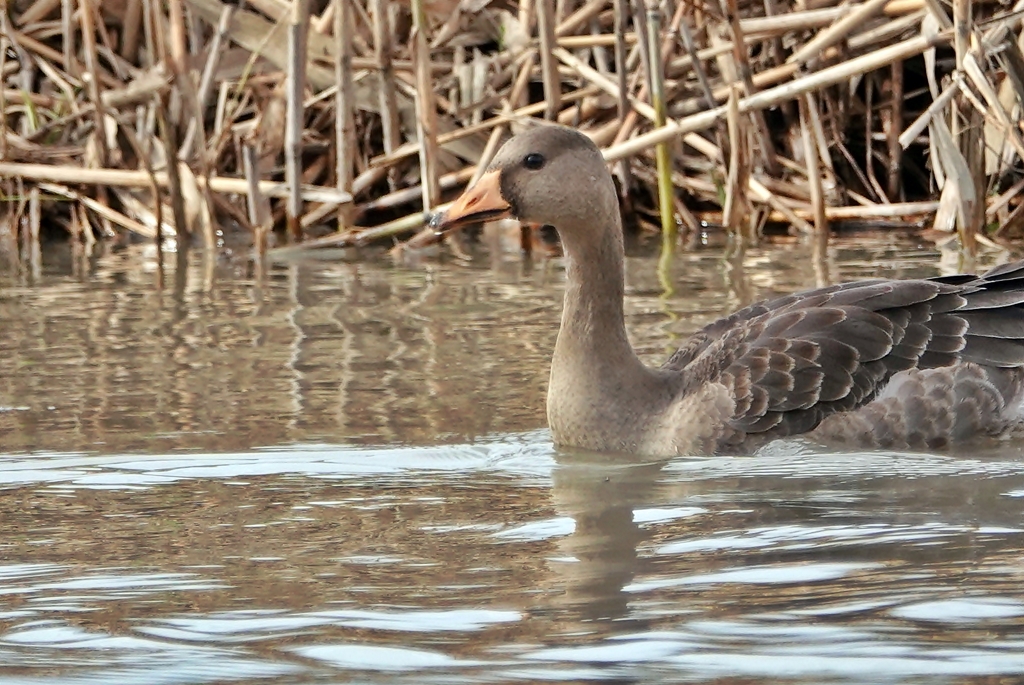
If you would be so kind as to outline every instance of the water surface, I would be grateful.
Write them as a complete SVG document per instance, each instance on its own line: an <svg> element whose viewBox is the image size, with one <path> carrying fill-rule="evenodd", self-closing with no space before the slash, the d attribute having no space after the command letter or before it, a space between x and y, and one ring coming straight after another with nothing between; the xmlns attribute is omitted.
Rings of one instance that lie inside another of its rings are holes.
<svg viewBox="0 0 1024 685"><path fill-rule="evenodd" d="M156 289L153 259L142 247L84 257L53 249L36 275L0 265L0 678L5 683L65 682L178 683L795 682L991 683L1024 675L1024 448L1004 441L953 454L827 453L797 441L750 456L627 462L553 448L544 425L543 397L564 277L558 260L525 263L512 257L400 267L365 252L278 263L261 283L242 260L196 260L179 288ZM830 280L938 274L941 260L929 245L896 233L836 241L825 264L814 264L809 246L774 247L748 254L741 269L709 250L679 256L666 295L643 245L628 262L628 327L645 360L659 362L698 326L749 301Z"/></svg>

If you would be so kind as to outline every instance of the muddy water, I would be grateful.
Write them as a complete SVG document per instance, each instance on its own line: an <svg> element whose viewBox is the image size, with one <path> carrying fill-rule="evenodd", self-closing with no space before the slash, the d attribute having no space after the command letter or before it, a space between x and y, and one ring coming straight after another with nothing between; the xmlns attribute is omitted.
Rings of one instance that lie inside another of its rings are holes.
<svg viewBox="0 0 1024 685"><path fill-rule="evenodd" d="M152 257L137 249L82 258L53 248L35 274L0 265L0 682L9 683L644 682L800 682L987 683L1024 674L1024 448L1005 442L958 454L823 453L798 442L744 458L718 457L627 463L553 449L544 426L543 394L563 286L560 263L499 259L399 268L363 254L277 264L261 284L241 262L194 263L185 278L156 290ZM716 250L682 255L674 265L667 297L645 252L629 259L627 314L635 344L652 363L707 320L750 300L832 279L935 274L940 260L928 246L894 235L836 243L825 264L815 265L808 248L792 246L750 253L742 270L725 265Z"/></svg>

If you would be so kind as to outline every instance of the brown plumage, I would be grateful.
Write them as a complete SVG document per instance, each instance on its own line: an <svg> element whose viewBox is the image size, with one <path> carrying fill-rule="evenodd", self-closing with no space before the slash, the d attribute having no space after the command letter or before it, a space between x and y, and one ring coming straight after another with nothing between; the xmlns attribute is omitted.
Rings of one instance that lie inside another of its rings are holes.
<svg viewBox="0 0 1024 685"><path fill-rule="evenodd" d="M657 370L643 366L628 343L623 320L623 254L621 224L614 187L599 150L586 136L570 129L552 126L533 129L510 140L497 155L487 174L438 220L438 230L447 230L471 221L510 215L522 220L553 225L558 230L566 256L567 288L548 392L548 419L556 444L658 456L748 450L774 438L803 434L824 442L856 447L939 448L984 434L999 434L1020 420L1024 380L1024 262L1005 265L980 276L965 275L917 280L868 280L827 287L755 304L703 328Z"/></svg>

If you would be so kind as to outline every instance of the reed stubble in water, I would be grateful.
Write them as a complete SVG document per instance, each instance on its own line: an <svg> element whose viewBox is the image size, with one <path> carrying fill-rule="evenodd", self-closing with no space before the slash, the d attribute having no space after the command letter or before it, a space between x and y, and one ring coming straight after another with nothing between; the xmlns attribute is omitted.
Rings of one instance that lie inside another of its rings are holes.
<svg viewBox="0 0 1024 685"><path fill-rule="evenodd" d="M154 239L157 221L153 203L172 200L160 218L167 235L203 234L212 245L212 226L256 233L244 197L255 187L269 199L274 226L283 227L289 215L294 238L343 229L305 245L363 244L421 230L425 214L485 168L505 129L519 130L523 117L542 116L584 129L618 167L621 187L647 226L727 222L733 206L749 207L755 227L774 220L808 231L837 219L904 220L958 231L965 248L1013 238L1023 229L1020 110L1024 80L1020 12L994 3L956 3L951 17L939 2L873 0L848 6L827 1L811 11L792 5L731 0L664 7L654 2L602 0L550 3L366 0L235 7L219 0L80 2L77 22L67 15L74 3L9 2L0 33L4 42L0 173L6 198L19 198L16 183L49 184L80 206L42 194L44 224L78 224L74 236L128 232ZM727 150L723 133L731 96L742 122ZM10 201L1 210L16 227L27 212L25 202ZM257 178L245 182L244 146L258 152ZM290 111L287 146L272 114ZM649 14L662 27L649 37L638 19ZM58 35L46 32L54 21L64 28ZM749 154L730 154L739 141ZM157 120L174 129L161 136Z"/></svg>

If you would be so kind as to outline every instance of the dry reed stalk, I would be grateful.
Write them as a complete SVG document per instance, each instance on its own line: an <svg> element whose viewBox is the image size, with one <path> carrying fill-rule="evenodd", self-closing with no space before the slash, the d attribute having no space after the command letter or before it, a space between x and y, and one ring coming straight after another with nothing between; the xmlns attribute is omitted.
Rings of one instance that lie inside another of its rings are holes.
<svg viewBox="0 0 1024 685"><path fill-rule="evenodd" d="M738 94L735 90L728 102L727 121L727 129L729 144L729 156L725 186L725 197L722 213L722 222L739 244L746 245L755 237L747 233L746 228L750 226L746 196L746 191L750 181L750 161L747 146L747 137L741 126L738 105Z"/></svg>
<svg viewBox="0 0 1024 685"><path fill-rule="evenodd" d="M917 55L932 46L950 41L951 37L946 33L941 33L936 36L912 38L863 56L857 57L741 99L738 104L741 113L773 106L796 98L808 92L837 84L851 77L863 74L896 61ZM612 161L631 155L682 134L705 129L725 115L726 107L719 107L681 119L605 150L605 159Z"/></svg>
<svg viewBox="0 0 1024 685"><path fill-rule="evenodd" d="M629 107L627 96L627 79L626 60L627 56L626 39L626 27L628 20L628 0L612 0L614 45L614 66L618 96L616 100L617 113L620 123L626 117ZM614 168L627 199L629 197L629 189L631 185L628 160L623 160Z"/></svg>
<svg viewBox="0 0 1024 685"><path fill-rule="evenodd" d="M911 26L920 22L920 15L890 22L880 29L868 31L850 38L848 47L852 50L864 50L878 42L903 33ZM771 67L752 76L754 87L761 88L779 83L798 74L799 69L796 63L787 63L776 67ZM707 106L702 96L675 103L673 109L680 114L688 114L698 112ZM703 50L698 53L702 58L724 54L732 50L732 42L726 42L710 50ZM714 90L714 99L722 104L728 99L731 85L725 84ZM833 47L827 51L824 56L827 60L834 60L840 53ZM948 40L948 34L934 34L926 37L927 40Z"/></svg>
<svg viewBox="0 0 1024 685"><path fill-rule="evenodd" d="M243 147L243 167L248 190L247 197L247 204L249 223L253 227L254 239L254 251L259 273L265 268L268 246L268 235L272 228L273 218L269 202L259 189L257 155L252 145L247 143Z"/></svg>
<svg viewBox="0 0 1024 685"><path fill-rule="evenodd" d="M685 5L679 4L676 9L668 29L660 43L660 55L659 68L664 74L665 64L671 56L675 41L674 36L683 24ZM628 112L624 118L620 116L621 124L614 140L618 142L625 140L632 134L637 124L637 113L635 109ZM644 83L635 98L629 98L627 90L621 88L617 98L621 103L642 102L649 97L649 88L650 76ZM638 43L637 47L643 63L648 65L652 57L646 53L652 50L649 39ZM643 26L643 13L637 16ZM619 83L625 82L624 77ZM651 71L649 66L646 71ZM650 119L650 113L646 116Z"/></svg>
<svg viewBox="0 0 1024 685"><path fill-rule="evenodd" d="M598 70L603 74L607 75L613 73L612 66L609 62L608 52L604 46L593 46L589 48L590 56L597 66ZM600 22L596 19L591 19L590 26L592 35L599 35L601 29Z"/></svg>
<svg viewBox="0 0 1024 685"><path fill-rule="evenodd" d="M165 155L166 177L176 237L178 261L183 260L191 241L191 230L185 208L185 193L177 160L179 119L170 117L173 113L180 115L180 105L172 112L169 106L171 94L165 94L156 113L158 134ZM168 17L156 7L151 8L150 18L153 23L152 36L155 42L153 50L154 54L165 66L168 72L174 75L174 84L179 87L187 76L186 65L187 52L183 22L183 11L178 0L168 0ZM147 184L151 182L150 176L145 174ZM167 35L167 43L162 39ZM97 188L102 192L103 186Z"/></svg>
<svg viewBox="0 0 1024 685"><path fill-rule="evenodd" d="M28 209L28 217L29 261L32 280L38 282L42 277L42 263L40 238L41 212L40 189L35 186L29 190Z"/></svg>
<svg viewBox="0 0 1024 685"><path fill-rule="evenodd" d="M826 137L824 125L819 110L818 99L813 92L808 92L804 96L808 101L812 136L817 149L818 159L821 164L821 170L829 189L838 194L839 185L831 156L829 143Z"/></svg>
<svg viewBox="0 0 1024 685"><path fill-rule="evenodd" d="M774 210L778 212L798 230L802 233L809 234L813 232L812 227L789 208L777 195L773 193L761 182L752 176L748 176L747 185L748 197L766 204ZM720 163L724 160L722 150L704 138L694 133L690 133L683 136L683 141L704 155L713 162ZM673 180L678 185L686 186L693 179L687 179L679 175L674 175ZM706 187L712 197L717 197L718 189L714 184L708 183Z"/></svg>
<svg viewBox="0 0 1024 685"><path fill-rule="evenodd" d="M701 61L706 57L702 57L696 47L689 27L684 21L678 27L680 38L691 60L691 67L693 70L708 107L713 107L716 101L710 81Z"/></svg>
<svg viewBox="0 0 1024 685"><path fill-rule="evenodd" d="M37 0L24 10L18 18L17 23L20 26L37 23L43 21L60 4L60 0Z"/></svg>
<svg viewBox="0 0 1024 685"><path fill-rule="evenodd" d="M867 0L861 4L856 6L836 21L791 55L787 61L794 63L803 63L819 56L826 49L834 45L845 38L854 28L861 25L867 20L882 10L889 0Z"/></svg>
<svg viewBox="0 0 1024 685"><path fill-rule="evenodd" d="M351 196L354 177L354 161L357 154L355 133L355 97L352 62L354 54L354 16L352 10L353 0L333 0L334 34L339 45L335 71L338 86L335 98L335 137L337 149L336 156L336 183L338 190ZM350 225L352 218L352 202L340 204L338 219L338 229L343 230Z"/></svg>
<svg viewBox="0 0 1024 685"><path fill-rule="evenodd" d="M382 119L384 152L390 153L401 143L400 122L397 107L397 97L395 83L395 76L392 60L391 36L393 32L388 6L388 0L373 0L373 32L378 84L380 114ZM397 177L393 174L388 177L393 190L397 184Z"/></svg>
<svg viewBox="0 0 1024 685"><path fill-rule="evenodd" d="M902 177L902 148L899 142L899 137L903 127L904 85L903 62L897 62L890 66L891 77L888 93L890 100L890 106L882 113L888 115L883 124L885 130L888 146L887 152L888 170L888 197L892 200L898 200L901 191Z"/></svg>
<svg viewBox="0 0 1024 685"><path fill-rule="evenodd" d="M798 100L801 135L807 166L807 177L809 182L812 208L814 215L814 227L818 236L827 239L828 231L828 220L825 209L825 202L818 156L818 148L813 140L812 125L810 121L814 105L811 94L808 93Z"/></svg>
<svg viewBox="0 0 1024 685"><path fill-rule="evenodd" d="M16 48L21 48L50 62L63 62L63 54L30 36L16 30L8 29L8 36ZM92 75L98 78L101 84L106 87L117 87L121 85L118 80L104 70ZM83 66L74 60L73 73L79 73L84 70Z"/></svg>
<svg viewBox="0 0 1024 685"><path fill-rule="evenodd" d="M8 43L7 36L7 0L0 0L0 161L7 159L8 154L7 145L8 130L7 121L7 90L3 86L3 76L6 72L6 66Z"/></svg>
<svg viewBox="0 0 1024 685"><path fill-rule="evenodd" d="M743 33L739 21L739 9L737 0L720 0L721 7L725 13L732 39L733 50L732 55L733 65L739 76L745 96L752 95L755 91L752 74L749 62ZM778 174L780 170L776 156L776 151L768 125L763 112L759 110L750 112L750 117L755 126L759 136L760 149L765 165L772 174Z"/></svg>
<svg viewBox="0 0 1024 685"><path fill-rule="evenodd" d="M780 35L796 31L812 30L836 25L852 10L848 5L824 8L792 11L785 13L762 17L741 18L741 28L744 33L761 38ZM883 4L882 13L889 17L897 17L915 13L921 10L925 3L915 0L904 2L890 1Z"/></svg>
<svg viewBox="0 0 1024 685"><path fill-rule="evenodd" d="M994 2L960 3L958 25L935 0L900 0L811 8L784 0L726 0L660 3L670 23L651 34L645 13L628 14L626 0L463 3L449 14L423 18L432 5L380 0L335 0L313 23L306 50L287 47L296 6L284 0L254 0L236 9L221 0L124 0L141 13L142 45L130 46L129 33L139 34L139 19L112 18L102 5L83 18L72 0L39 0L15 7L0 61L0 98L4 103L0 140L5 162L46 161L25 173L62 178L81 199L60 206L41 196L43 212L71 214L70 229L88 241L92 223L116 218L94 207L106 178L120 198L123 183L156 195L161 188L180 186L189 217L196 216L198 194L211 192L209 210L248 226L243 203L264 194L270 215L283 220L288 210L302 228L337 214L337 226L382 223L362 231L341 233L343 243L418 229L423 205L431 206L431 179L446 191L476 176L515 120L538 114L585 129L614 162L623 194L636 203L663 191L662 148L685 142L668 164L675 187L661 213L696 221L683 202L687 197L721 206L716 179L741 166L726 135L733 66L743 88L731 111L757 121L768 107L778 107L771 132L756 124L758 147L777 145L777 166L729 182L726 217L744 193L752 211L808 229L805 218L864 217L964 210L985 211L981 193L991 184L990 217L1012 232L1020 218L1021 192L1003 195L1020 175L1006 162L1022 155L1021 131L996 84L1011 82L1018 69L1024 93L1024 56L1017 62L1020 18ZM937 144L933 122L951 119L960 140L954 148L976 184L974 204L945 183L941 205L916 189L944 183L943 166L959 164L947 148L931 155L931 167L919 168L901 150ZM263 151L264 175L288 167L288 185L268 180L246 188L245 147L250 141ZM1002 149L1001 168L983 176L982 157L965 154L979 107L988 129L968 147ZM98 143L116 122L107 160L89 180L81 172L89 135ZM954 39L952 27L977 35L977 48L962 40L958 71L927 52ZM273 94L280 73L304 68L312 96ZM284 131L283 102L305 113L292 119L288 148L275 140L274 108L282 102L277 137ZM426 94L436 119L436 152L422 151ZM198 90L185 60L188 44L207 51ZM929 88L921 98L915 70L902 63L924 52ZM152 214L137 200L128 200L123 216L136 223ZM874 192L882 199L929 200L884 206L863 196ZM664 93L651 95L647 79L662 73ZM148 161L166 169L155 175L130 170ZM866 134L867 158L849 154ZM309 205L299 217L290 187ZM138 178L110 176L119 164ZM416 152L425 155L418 168L405 162ZM729 27L723 39L708 31L714 26ZM747 142L743 134L733 120L733 140ZM536 98L544 84L554 100ZM76 79L87 71L97 88ZM222 189L241 183L237 198ZM300 158L293 141L308 143Z"/></svg>
<svg viewBox="0 0 1024 685"><path fill-rule="evenodd" d="M129 62L134 62L142 39L143 17L143 0L127 0L122 24L123 30L119 55Z"/></svg>
<svg viewBox="0 0 1024 685"><path fill-rule="evenodd" d="M954 49L955 53L957 70L962 72L964 66L963 62L970 47L971 17L971 8L972 0L952 0L953 12Z"/></svg>
<svg viewBox="0 0 1024 685"><path fill-rule="evenodd" d="M1020 233L1024 228L1024 203L1020 203L1013 211L1009 213L1005 220L1001 222L994 234L995 237L1000 237L1004 234L1010 232L1015 232Z"/></svg>
<svg viewBox="0 0 1024 685"><path fill-rule="evenodd" d="M417 137L420 149L419 155L423 210L428 213L440 200L440 189L438 184L437 159L437 135L438 125L434 91L431 76L430 64L431 58L427 35L428 28L424 0L412 0L413 22L413 60L416 66L416 98L415 96Z"/></svg>
<svg viewBox="0 0 1024 685"><path fill-rule="evenodd" d="M205 92L198 91L191 70L186 64L181 75L176 81L183 96L183 105L190 111L187 123L185 139L172 159L186 163L191 156L191 147L194 141L199 150L196 162L201 176L208 177L214 174L206 154L208 143L204 123L204 111L210 88L209 83L205 86L201 75L197 86ZM216 249L217 242L211 208L214 204L209 188L200 185L198 197L194 198L195 208L194 215L199 218L203 232L204 242L208 253ZM212 74L219 57L211 53L203 70ZM228 7L222 13L218 32L223 31L231 15ZM150 160L141 154L139 156L151 177L153 171ZM159 198L155 182L153 180L154 198ZM186 164L184 168L189 175L193 175L190 167ZM186 16L182 11L181 20L185 20Z"/></svg>
<svg viewBox="0 0 1024 685"><path fill-rule="evenodd" d="M24 180L102 186L114 186L130 188L149 188L152 179L147 172L115 169L100 169L40 164L13 163L0 161L0 177L16 177ZM351 196L334 188L302 184L301 188L303 201L341 204L351 201ZM208 187L212 192L243 195L247 193L247 182L241 178L215 177L197 177L198 185ZM267 196L277 198L287 198L291 190L287 183L263 180L259 182L260 191ZM155 172L154 177L160 186L166 188L171 185L168 171Z"/></svg>
<svg viewBox="0 0 1024 685"><path fill-rule="evenodd" d="M305 69L307 58L307 36L310 9L308 0L292 0L292 4L288 27L289 66L286 84L286 101L287 105L285 151L285 177L290 190L286 206L287 235L292 242L302 242L303 236L300 220L302 213L301 183L302 173L304 114Z"/></svg>
<svg viewBox="0 0 1024 685"><path fill-rule="evenodd" d="M569 35L578 30L595 18L606 9L606 4L605 0L588 0L581 6L574 13L558 24L555 30L555 35L561 38Z"/></svg>
<svg viewBox="0 0 1024 685"><path fill-rule="evenodd" d="M704 61L708 61L733 50L732 42L725 41L720 44L709 47L697 48L692 49L684 43L687 48L687 54L670 58L666 68L667 75L672 78L678 78L684 76L689 70L694 69ZM693 37L688 27L686 36L682 36L682 28L688 25L683 20L677 28L680 32L679 40L684 40L688 37L690 42L693 43ZM757 41L747 36L748 44L753 44Z"/></svg>
<svg viewBox="0 0 1024 685"><path fill-rule="evenodd" d="M367 212L394 209L413 201L418 197L422 197L422 187L414 185L367 202L359 206L360 212ZM447 190L466 184L475 174L480 167L466 167L457 171L442 176L439 180L440 189ZM438 210L447 205L441 205L434 208ZM423 218L423 211L417 212Z"/></svg>
<svg viewBox="0 0 1024 685"><path fill-rule="evenodd" d="M71 189L66 186L42 181L37 187L48 193L81 203L81 205L113 223L141 236L150 239L157 239L159 234L158 230L134 220L126 215L98 202L94 199ZM160 226L159 221L155 225Z"/></svg>
<svg viewBox="0 0 1024 685"><path fill-rule="evenodd" d="M553 53L556 48L554 18L554 0L534 0L537 11L537 27L540 44L541 67L544 91L545 109L545 118L549 120L556 120L561 107L561 79Z"/></svg>
<svg viewBox="0 0 1024 685"><path fill-rule="evenodd" d="M681 22L678 27L679 37L685 49L692 61L692 69L696 77L699 88L703 95L707 108L713 108L716 104L715 96L709 79L696 46L691 32L686 22ZM728 143L730 136L725 122L719 122L714 131L719 149L725 152L729 152ZM735 90L731 88L730 99L735 95Z"/></svg>
<svg viewBox="0 0 1024 685"><path fill-rule="evenodd" d="M74 0L61 0L61 5L62 9L61 16L62 46L64 71L71 76L77 77L80 75L75 71L76 63L74 56L76 52L77 37L74 22ZM4 11L6 15L6 7Z"/></svg>
<svg viewBox="0 0 1024 685"><path fill-rule="evenodd" d="M388 239L415 231L423 226L424 217L422 212L415 212L375 227L346 231L306 241L300 245L273 248L267 252L274 256L282 256L292 253L297 249L309 249L318 248L360 246ZM444 204L439 206L436 210L441 211L448 206ZM441 178L443 187L445 179Z"/></svg>
<svg viewBox="0 0 1024 685"><path fill-rule="evenodd" d="M650 52L655 48L650 44L646 18L645 0L632 0L631 5L632 20L638 36L638 40L634 52L629 56L637 59L640 68L632 73L632 77L629 81L628 90L634 90L639 84L639 91L644 94L644 98L638 97L631 98L634 103L640 100L649 98L649 86L647 86L651 81L650 66L652 58ZM615 139L619 139L625 133L621 130ZM629 64L629 58L627 58L627 67ZM629 135L628 131L625 135Z"/></svg>
<svg viewBox="0 0 1024 685"><path fill-rule="evenodd" d="M483 174L498 148L501 142L506 128L505 124L500 124L492 129L476 169L469 182L469 186L475 184ZM508 118L511 114L511 104L519 99L525 91L528 85L531 72L536 59L535 53L531 52L526 62L523 63L510 92L509 97L503 109L503 115Z"/></svg>
<svg viewBox="0 0 1024 685"><path fill-rule="evenodd" d="M673 163L670 143L666 141L656 145L655 152L658 182L658 192L662 234L662 260L674 250L677 237L677 232L674 208L674 191L671 174ZM647 17L649 54L651 59L649 67L651 100L655 126L664 126L666 119L666 110L663 66L660 51L653 48L659 44L660 30L660 12L655 8L647 8Z"/></svg>
<svg viewBox="0 0 1024 685"><path fill-rule="evenodd" d="M1022 140L1019 122L1013 119L1003 106L995 89L980 67L973 50L963 57L963 69L967 76L979 91L987 104L986 111L993 114L1003 129L1010 143L1016 150L1021 160L1024 160L1024 140Z"/></svg>
<svg viewBox="0 0 1024 685"><path fill-rule="evenodd" d="M1001 194L992 198L986 210L986 222L991 222L995 220L999 212L1006 208L1010 203L1014 199L1024 191L1024 179L1021 179Z"/></svg>
<svg viewBox="0 0 1024 685"><path fill-rule="evenodd" d="M876 151L874 141L874 96L877 84L874 75L870 75L865 80L865 107L866 115L864 119L864 138L865 142L863 167L866 171L869 188L880 202L888 203L889 199L877 178L875 166Z"/></svg>
<svg viewBox="0 0 1024 685"><path fill-rule="evenodd" d="M946 175L946 181L943 186L940 201L940 207L946 210L936 215L936 228L947 230L953 226L948 224L950 220L957 227L961 240L969 251L974 250L973 239L975 233L972 224L975 208L979 203L976 186L972 181L971 165L961 151L945 121L937 119L932 124L932 132L935 137L938 155Z"/></svg>
<svg viewBox="0 0 1024 685"><path fill-rule="evenodd" d="M181 153L184 158L188 158L193 141L198 137L204 137L202 124L204 111L213 88L214 77L220 63L221 49L233 11L232 7L226 7L223 11L212 39L207 59L203 69L196 95L196 110L195 115L190 121ZM200 149L205 149L205 144L200 143Z"/></svg>
<svg viewBox="0 0 1024 685"><path fill-rule="evenodd" d="M922 216L934 213L938 208L939 202L928 201L924 202L894 203L886 205L875 205L867 207L825 207L825 213L828 219L835 220L897 218Z"/></svg>
<svg viewBox="0 0 1024 685"><path fill-rule="evenodd" d="M547 107L546 102L539 102L507 113L503 113L479 123L439 135L437 139L438 145L443 146L483 131L487 131L530 116L543 113ZM399 147L391 153L372 158L369 162L371 169L390 167L404 158L418 153L418 145L414 142L409 142ZM580 89L563 95L563 104L571 104L598 94L603 90L596 86L587 86ZM523 88L512 92L521 93L525 88L525 83ZM529 68L524 76L529 77ZM359 184L358 177L355 184Z"/></svg>
<svg viewBox="0 0 1024 685"><path fill-rule="evenodd" d="M175 157L169 157L166 169L166 175L176 236L176 244L184 251L191 243L191 232L184 204L184 192L180 175L180 169ZM158 112L158 126L160 134L160 139L166 151L172 151L177 149L177 131L164 112ZM147 174L147 185L150 180Z"/></svg>
<svg viewBox="0 0 1024 685"><path fill-rule="evenodd" d="M937 98L936 97L926 110L922 112L900 136L898 140L903 149L907 149L914 141L928 126L932 119L949 106L959 89L960 80L952 80Z"/></svg>
<svg viewBox="0 0 1024 685"><path fill-rule="evenodd" d="M93 118L95 127L93 140L96 147L96 166L101 167L106 166L108 157L99 80L95 77L99 72L98 58L95 40L95 34L93 4L95 0L79 0L80 10L79 17L83 42L83 48L86 70L84 80L94 107L93 112Z"/></svg>
<svg viewBox="0 0 1024 685"><path fill-rule="evenodd" d="M778 197L769 191L763 184L752 178L750 182L751 197L767 205L773 211L769 216L772 220L785 222L793 226L796 231L804 235L810 235L814 233L814 227L807 222L804 216L811 217L810 213L797 208L791 208Z"/></svg>
<svg viewBox="0 0 1024 685"><path fill-rule="evenodd" d="M958 233L962 249L969 255L974 255L977 249L977 233L983 229L985 185L983 176L984 156L984 145L981 139L983 114L977 107L971 108L966 104L973 96L966 84L962 84L958 99L953 102L952 136L966 165L965 172L956 177L962 195L966 186L973 186L969 189L971 201L964 201L961 206L962 210L958 215ZM954 48L958 75L967 72L967 63L971 61L970 53L970 35L973 29L972 0L953 0L953 16Z"/></svg>

